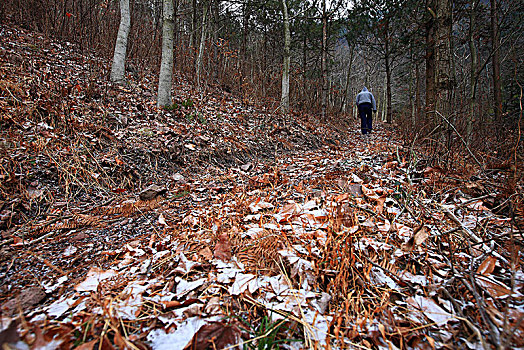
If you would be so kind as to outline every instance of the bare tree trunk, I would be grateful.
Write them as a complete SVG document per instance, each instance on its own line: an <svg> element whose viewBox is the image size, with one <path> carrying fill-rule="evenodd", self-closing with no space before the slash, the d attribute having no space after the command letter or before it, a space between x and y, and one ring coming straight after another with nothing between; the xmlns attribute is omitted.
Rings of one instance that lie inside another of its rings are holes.
<svg viewBox="0 0 524 350"><path fill-rule="evenodd" d="M410 111L410 117L412 126L415 126L416 114L415 90L417 81L416 76L416 66L414 58L413 46L410 46L410 77L409 81Z"/></svg>
<svg viewBox="0 0 524 350"><path fill-rule="evenodd" d="M386 19L385 24L385 59L386 81L386 86L387 106L386 123L392 123L392 103L391 80L391 70L390 63L389 40L389 19Z"/></svg>
<svg viewBox="0 0 524 350"><path fill-rule="evenodd" d="M343 98L340 111L345 113L347 110L347 105L349 100L349 96L348 96L350 88L350 83L352 67L354 52L355 46L351 44L350 49L350 54L348 67Z"/></svg>
<svg viewBox="0 0 524 350"><path fill-rule="evenodd" d="M192 0L192 8L191 25L191 29L189 41L189 47L192 48L195 46L195 39L197 27L197 0Z"/></svg>
<svg viewBox="0 0 524 350"><path fill-rule="evenodd" d="M436 8L435 6L436 0L426 0L426 3L429 14L429 18L426 24L426 54L425 58L426 64L426 116L428 120L436 124L435 115L436 88L435 85L435 46L436 24Z"/></svg>
<svg viewBox="0 0 524 350"><path fill-rule="evenodd" d="M289 84L290 62L290 46L291 44L289 18L286 0L282 0L283 11L284 21L284 57L283 61L282 84L281 107L283 113L286 114L288 113L290 105L289 92Z"/></svg>
<svg viewBox="0 0 524 350"><path fill-rule="evenodd" d="M306 80L307 62L307 33L304 33L303 40L303 58L302 62L303 66L303 77L304 81Z"/></svg>
<svg viewBox="0 0 524 350"><path fill-rule="evenodd" d="M214 0L214 6L212 7L213 11L214 22L213 39L213 82L219 81L218 80L218 72L219 68L218 55L218 49L217 44L218 38L219 20L219 16L220 0L216 0L215 2Z"/></svg>
<svg viewBox="0 0 524 350"><path fill-rule="evenodd" d="M470 7L469 41L470 55L471 59L470 66L470 89L469 114L467 122L466 135L467 135L466 142L470 143L470 139L472 134L475 117L477 101L476 97L477 75L477 68L478 62L477 49L475 45L474 33L475 31L475 24L476 8L478 4L478 0L471 0Z"/></svg>
<svg viewBox="0 0 524 350"><path fill-rule="evenodd" d="M502 121L502 95L501 91L500 70L500 52L499 48L500 44L500 35L498 27L497 0L491 0L491 33L493 56L492 55L493 75L493 95L494 101L495 119L499 128Z"/></svg>
<svg viewBox="0 0 524 350"><path fill-rule="evenodd" d="M380 102L379 100L379 105L382 106L381 121L385 122L387 119L387 112L388 108L387 101L387 76L385 82L384 80L383 95L383 96Z"/></svg>
<svg viewBox="0 0 524 350"><path fill-rule="evenodd" d="M436 107L443 115L449 115L451 111L451 97L453 88L455 83L452 62L451 38L452 16L452 0L437 0L437 35L436 58L436 78L437 96Z"/></svg>
<svg viewBox="0 0 524 350"><path fill-rule="evenodd" d="M420 65L418 61L415 64L415 70L416 68L415 75L416 84L415 95L415 123L419 123L421 115L421 99L420 78Z"/></svg>
<svg viewBox="0 0 524 350"><path fill-rule="evenodd" d="M120 8L121 16L119 28L116 42L115 46L112 66L111 71L110 80L115 83L124 83L125 79L125 64L127 45L128 37L130 26L130 19L129 0L120 0Z"/></svg>
<svg viewBox="0 0 524 350"><path fill-rule="evenodd" d="M171 93L173 70L173 45L174 23L174 13L173 0L163 0L163 23L162 27L163 31L162 36L162 53L159 80L157 102L159 107L172 105Z"/></svg>
<svg viewBox="0 0 524 350"><path fill-rule="evenodd" d="M208 5L209 5L207 1L205 1L204 4L202 24L201 33L201 38L200 42L198 55L196 63L197 86L200 91L201 88L201 70L203 55L204 48L205 44L205 40L207 25L207 19Z"/></svg>
<svg viewBox="0 0 524 350"><path fill-rule="evenodd" d="M324 121L326 117L327 103L328 84L327 69L327 29L328 15L326 9L326 0L323 0L322 5L323 5L322 12L322 35L321 58L322 91L321 96L321 116Z"/></svg>

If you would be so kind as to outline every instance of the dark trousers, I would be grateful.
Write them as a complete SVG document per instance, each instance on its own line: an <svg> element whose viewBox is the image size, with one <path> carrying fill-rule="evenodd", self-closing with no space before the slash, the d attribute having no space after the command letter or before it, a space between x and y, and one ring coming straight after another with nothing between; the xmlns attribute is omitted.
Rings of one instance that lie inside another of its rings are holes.
<svg viewBox="0 0 524 350"><path fill-rule="evenodd" d="M361 119L361 126L362 134L364 134L371 133L372 127L372 107L371 103L360 103L362 104L358 105L358 109L359 115Z"/></svg>

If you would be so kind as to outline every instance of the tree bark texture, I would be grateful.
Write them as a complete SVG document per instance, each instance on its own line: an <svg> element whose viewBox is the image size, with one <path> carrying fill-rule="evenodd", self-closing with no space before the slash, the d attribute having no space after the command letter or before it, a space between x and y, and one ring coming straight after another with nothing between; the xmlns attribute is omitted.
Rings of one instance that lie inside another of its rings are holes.
<svg viewBox="0 0 524 350"><path fill-rule="evenodd" d="M420 74L420 65L418 61L415 64L415 78L416 82L415 93L415 124L413 125L418 125L421 115L421 89L420 85L421 85L420 79L421 81Z"/></svg>
<svg viewBox="0 0 524 350"><path fill-rule="evenodd" d="M201 74L204 48L205 46L205 40L207 28L207 21L208 5L209 5L207 1L206 0L204 4L203 15L201 32L201 36L198 55L196 63L197 86L200 91L201 85Z"/></svg>
<svg viewBox="0 0 524 350"><path fill-rule="evenodd" d="M435 73L437 93L436 110L445 115L451 114L451 98L453 89L455 84L454 71L452 63L452 49L451 45L452 25L452 0L437 0L437 37L435 57L436 59L436 66Z"/></svg>
<svg viewBox="0 0 524 350"><path fill-rule="evenodd" d="M328 15L326 9L326 0L323 0L322 19L322 35L321 58L321 74L322 78L321 105L321 117L325 120L327 112L327 96L328 90L327 67L327 29Z"/></svg>
<svg viewBox="0 0 524 350"><path fill-rule="evenodd" d="M347 73L344 91L343 98L340 111L346 113L347 111L347 105L350 98L349 95L351 79L351 75L353 60L354 53L355 49L354 45L350 44L350 49L349 47L350 53L349 62L348 64Z"/></svg>
<svg viewBox="0 0 524 350"><path fill-rule="evenodd" d="M162 51L157 100L158 107L165 106L169 106L172 104L171 93L173 70L173 45L174 23L174 13L173 0L163 0L163 14L162 37Z"/></svg>
<svg viewBox="0 0 524 350"><path fill-rule="evenodd" d="M476 9L478 2L477 0L471 0L470 7L470 16L469 35L470 61L470 89L469 114L467 122L466 134L467 138L466 139L468 143L473 131L473 126L475 119L476 108L477 102L476 94L477 78L477 69L478 61L477 50L474 37L476 25L475 21L476 17Z"/></svg>
<svg viewBox="0 0 524 350"><path fill-rule="evenodd" d="M387 106L386 123L392 123L392 102L391 79L391 72L390 59L389 36L389 19L386 18L384 27L385 33L385 57L386 83Z"/></svg>
<svg viewBox="0 0 524 350"><path fill-rule="evenodd" d="M500 69L500 52L499 48L500 44L500 35L499 31L498 26L497 0L491 0L491 7L490 11L491 23L491 33L493 56L492 55L493 77L493 91L494 107L496 124L501 126L502 116L502 94L501 90Z"/></svg>
<svg viewBox="0 0 524 350"><path fill-rule="evenodd" d="M197 28L197 0L192 0L192 8L191 25L191 29L189 41L189 47L191 48L195 46L195 39Z"/></svg>
<svg viewBox="0 0 524 350"><path fill-rule="evenodd" d="M426 3L429 17L426 23L426 53L425 57L426 69L426 116L429 121L434 121L436 96L435 77L435 46L436 24L436 19L435 6L436 0L426 0Z"/></svg>
<svg viewBox="0 0 524 350"><path fill-rule="evenodd" d="M130 15L129 0L120 0L120 9L121 15L119 28L115 45L113 60L111 71L110 80L115 83L123 83L125 80L125 65L128 36L130 28Z"/></svg>
<svg viewBox="0 0 524 350"><path fill-rule="evenodd" d="M286 0L282 0L284 23L284 55L283 62L282 83L281 106L282 112L286 114L288 113L290 105L289 92L289 85L290 63L290 47L291 43L290 30L288 10Z"/></svg>

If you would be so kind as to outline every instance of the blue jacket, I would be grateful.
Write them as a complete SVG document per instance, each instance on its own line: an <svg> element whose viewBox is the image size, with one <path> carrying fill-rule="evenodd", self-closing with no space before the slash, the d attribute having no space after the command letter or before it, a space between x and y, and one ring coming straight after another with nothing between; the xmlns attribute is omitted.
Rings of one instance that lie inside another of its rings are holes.
<svg viewBox="0 0 524 350"><path fill-rule="evenodd" d="M368 90L365 86L360 93L356 96L356 102L357 106L361 104L362 103L371 103L374 111L376 112L376 102L374 97L372 93L368 91Z"/></svg>

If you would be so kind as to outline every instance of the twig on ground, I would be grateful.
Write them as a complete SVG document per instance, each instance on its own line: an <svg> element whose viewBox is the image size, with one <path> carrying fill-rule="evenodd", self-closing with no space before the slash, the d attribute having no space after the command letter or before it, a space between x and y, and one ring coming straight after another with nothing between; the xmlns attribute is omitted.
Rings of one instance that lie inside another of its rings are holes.
<svg viewBox="0 0 524 350"><path fill-rule="evenodd" d="M438 111L436 109L434 112L446 121L451 127L454 131L459 137L466 148L468 152L479 166L482 170L483 168L483 166L473 153L469 147L467 143L462 136L457 130L453 124L442 114Z"/></svg>

